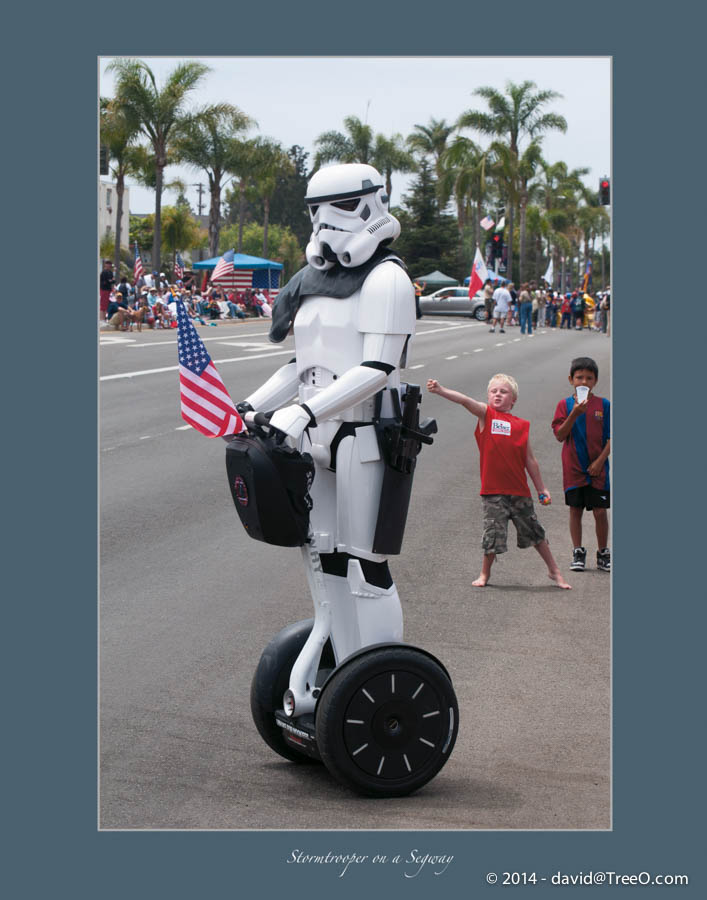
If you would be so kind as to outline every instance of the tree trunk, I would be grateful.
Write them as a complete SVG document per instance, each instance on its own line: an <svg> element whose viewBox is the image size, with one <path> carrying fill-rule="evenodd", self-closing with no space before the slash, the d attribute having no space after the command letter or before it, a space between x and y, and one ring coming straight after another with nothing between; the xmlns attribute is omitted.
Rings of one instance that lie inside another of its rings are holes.
<svg viewBox="0 0 707 900"><path fill-rule="evenodd" d="M513 204L509 198L508 205L508 232L507 255L507 266L506 277L512 282L514 282L513 275L513 248L514 226L514 209Z"/></svg>
<svg viewBox="0 0 707 900"><path fill-rule="evenodd" d="M210 190L210 205L208 229L209 239L209 249L210 257L215 257L218 253L218 248L220 229L220 177L218 173L215 173L213 178L209 174Z"/></svg>
<svg viewBox="0 0 707 900"><path fill-rule="evenodd" d="M476 247L480 245L480 226L479 222L480 212L480 206L478 202L472 204L473 230L474 253L475 253Z"/></svg>
<svg viewBox="0 0 707 900"><path fill-rule="evenodd" d="M163 175L165 163L161 162L158 153L156 162L155 193L156 191L155 204L155 211L154 228L152 252L152 269L159 273L161 266L161 198L163 182Z"/></svg>
<svg viewBox="0 0 707 900"><path fill-rule="evenodd" d="M523 193L521 196L519 206L519 283L522 284L526 281L525 272L526 219L527 194Z"/></svg>
<svg viewBox="0 0 707 900"><path fill-rule="evenodd" d="M238 239L238 246L237 251L239 254L242 252L244 220L245 214L245 194L246 188L245 179L241 179L239 186L239 216Z"/></svg>
<svg viewBox="0 0 707 900"><path fill-rule="evenodd" d="M267 259L268 249L268 236L269 214L270 198L266 196L263 200L263 257Z"/></svg>
<svg viewBox="0 0 707 900"><path fill-rule="evenodd" d="M120 267L121 230L123 210L124 188L124 175L119 169L116 180L116 227L114 257L114 269L116 276L116 281L119 277Z"/></svg>

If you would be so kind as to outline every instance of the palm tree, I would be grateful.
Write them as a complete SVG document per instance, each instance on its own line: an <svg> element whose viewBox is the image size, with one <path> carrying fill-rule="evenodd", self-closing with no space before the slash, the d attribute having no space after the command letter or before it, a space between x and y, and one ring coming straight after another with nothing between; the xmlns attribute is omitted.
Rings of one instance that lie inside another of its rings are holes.
<svg viewBox="0 0 707 900"><path fill-rule="evenodd" d="M454 126L446 123L445 119L439 120L431 118L427 126L416 124L414 126L415 131L408 136L407 140L408 146L413 152L432 157L437 177L441 179L443 166L442 161L450 136L454 130Z"/></svg>
<svg viewBox="0 0 707 900"><path fill-rule="evenodd" d="M232 172L237 164L239 147L238 136L249 128L254 123L246 114L231 104L223 103L209 106L186 118L179 126L176 132L175 151L178 159L206 172L208 180L210 196L210 205L208 231L209 235L209 254L213 257L218 253L222 180L227 173Z"/></svg>
<svg viewBox="0 0 707 900"><path fill-rule="evenodd" d="M314 140L315 145L319 148L314 159L313 171L317 170L323 163L330 162L353 163L363 163L370 164L373 155L374 141L373 129L355 116L349 116L344 119L345 134L333 130L324 133Z"/></svg>
<svg viewBox="0 0 707 900"><path fill-rule="evenodd" d="M189 207L184 205L167 206L162 210L163 216L162 222L164 239L172 254L172 269L174 269L177 251L189 249L198 245L204 234L197 221L194 217Z"/></svg>
<svg viewBox="0 0 707 900"><path fill-rule="evenodd" d="M116 221L114 255L114 272L119 273L120 259L120 239L122 223L125 185L125 177L133 172L133 159L131 155L132 144L138 133L138 123L124 112L112 99L100 98L100 143L107 147L109 159L116 162L112 172L116 185Z"/></svg>
<svg viewBox="0 0 707 900"><path fill-rule="evenodd" d="M427 126L416 124L413 131L407 138L407 145L412 152L422 157L432 158L438 186L442 184L444 173L444 159L448 146L449 139L454 129L453 125L447 124L444 119L440 120L431 118ZM444 207L451 194L451 186L445 196L440 198L440 208Z"/></svg>
<svg viewBox="0 0 707 900"><path fill-rule="evenodd" d="M154 74L144 61L133 59L118 59L110 63L107 70L116 72L116 103L132 118L139 122L141 131L148 139L155 155L155 224L152 254L153 264L159 270L161 245L161 202L163 187L163 173L168 161L168 151L172 144L177 126L184 115L187 95L199 85L209 68L202 63L191 61L180 63L168 76L162 89L158 88Z"/></svg>
<svg viewBox="0 0 707 900"><path fill-rule="evenodd" d="M547 219L550 225L550 252L556 273L561 270L557 264L559 256L563 256L562 271L565 267L564 257L570 252L571 243L566 236L574 225L579 198L586 189L581 178L589 172L589 168L577 168L570 171L564 161L549 164L541 160L539 164L539 170L542 177L538 184L538 191L541 197ZM564 287L564 275L559 286ZM562 236L562 241L558 240Z"/></svg>
<svg viewBox="0 0 707 900"><path fill-rule="evenodd" d="M391 197L392 187L392 172L396 171L406 173L414 171L416 166L413 156L404 147L402 135L395 134L388 138L378 133L375 142L371 163L385 177L386 191L389 199Z"/></svg>
<svg viewBox="0 0 707 900"><path fill-rule="evenodd" d="M268 232L270 201L277 185L278 176L294 172L294 166L289 156L283 149L279 142L271 139L263 139L256 145L254 163L254 179L257 192L263 202L263 256L267 258L268 248Z"/></svg>
<svg viewBox="0 0 707 900"><path fill-rule="evenodd" d="M457 136L444 152L440 161L440 176L438 182L438 200L441 208L446 204L446 200L453 194L457 210L458 228L461 240L465 226L471 217L473 225L473 243L474 247L480 244L479 228L480 210L486 196L486 170L488 155L474 141L462 136Z"/></svg>
<svg viewBox="0 0 707 900"><path fill-rule="evenodd" d="M241 254L243 246L243 233L245 221L246 201L248 190L253 184L259 168L259 150L262 144L262 139L258 137L253 139L236 141L234 151L229 170L238 180L239 209L238 222L238 233L237 252Z"/></svg>
<svg viewBox="0 0 707 900"><path fill-rule="evenodd" d="M518 175L519 225L519 280L521 284L525 281L526 231L526 214L531 192L530 183L542 159L539 140L532 140L518 160Z"/></svg>
<svg viewBox="0 0 707 900"><path fill-rule="evenodd" d="M470 128L489 136L506 139L510 157L504 164L507 185L510 190L507 205L508 253L508 273L512 279L512 253L514 233L514 198L517 193L517 167L522 139L539 140L545 132L552 130L566 131L567 125L565 118L557 114L542 111L551 100L561 97L559 93L549 90L537 90L535 82L527 81L518 84L508 81L504 94L492 87L486 86L478 88L473 92L485 99L489 108L488 113L469 109L459 117L457 124L458 128Z"/></svg>

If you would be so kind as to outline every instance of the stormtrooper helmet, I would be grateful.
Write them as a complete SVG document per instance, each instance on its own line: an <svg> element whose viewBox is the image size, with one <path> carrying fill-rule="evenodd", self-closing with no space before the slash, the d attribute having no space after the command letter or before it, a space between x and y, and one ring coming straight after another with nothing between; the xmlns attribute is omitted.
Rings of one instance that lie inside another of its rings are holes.
<svg viewBox="0 0 707 900"><path fill-rule="evenodd" d="M326 270L338 262L345 267L355 267L367 262L382 242L391 243L400 233L400 225L397 219L388 212L388 199L381 175L374 167L364 164L342 164L325 167L316 172L309 182L305 199L308 206L313 229L306 251L307 260L315 269Z"/></svg>

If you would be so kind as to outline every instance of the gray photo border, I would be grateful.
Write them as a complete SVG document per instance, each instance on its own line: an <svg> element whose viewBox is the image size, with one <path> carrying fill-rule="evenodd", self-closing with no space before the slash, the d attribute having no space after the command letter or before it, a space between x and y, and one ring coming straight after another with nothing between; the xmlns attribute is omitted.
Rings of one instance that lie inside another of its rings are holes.
<svg viewBox="0 0 707 900"><path fill-rule="evenodd" d="M697 82L700 55L691 5L677 0L665 14L635 13L599 0L575 18L564 3L506 1L503 11L444 2L429 8L358 3L344 33L324 14L314 21L306 9L270 4L267 9L214 8L203 23L194 7L179 0L159 12L128 1L110 19L75 16L66 8L40 12L41 30L25 11L13 11L8 20L9 60L21 89L9 84L7 137L23 175L7 179L7 210L19 212L9 277L15 340L8 343L10 365L30 371L31 395L49 402L28 404L29 392L9 392L12 418L6 431L13 477L8 479L15 539L7 633L14 636L5 658L12 676L8 810L13 833L8 876L16 882L12 896L42 897L61 890L79 898L227 897L288 890L295 896L377 896L395 886L414 898L440 890L449 896L472 896L499 888L486 883L487 872L688 873L687 897L697 886L699 750L695 713L702 706L697 667L699 624L704 620L697 571L700 502L684 504L685 486L669 476L676 470L696 480L701 442L677 437L676 416L697 424L701 417L686 406L697 399L688 369L686 392L674 390L684 362L697 358L699 323L691 316L668 331L665 305L674 298L662 273L672 268L667 219L692 224L688 204L698 172L698 142L689 139L690 94ZM614 823L612 832L526 832L107 833L96 831L96 628L98 499L96 315L84 305L94 299L96 57L125 53L173 55L612 55L614 91L613 237L618 259L613 274L615 494L620 511L614 520ZM456 857L442 875L406 880L389 867L360 867L341 878L329 867L292 867L286 862L294 848L312 852L406 853L413 849ZM670 197L660 197L655 178L670 165ZM529 885L537 897L553 889Z"/></svg>

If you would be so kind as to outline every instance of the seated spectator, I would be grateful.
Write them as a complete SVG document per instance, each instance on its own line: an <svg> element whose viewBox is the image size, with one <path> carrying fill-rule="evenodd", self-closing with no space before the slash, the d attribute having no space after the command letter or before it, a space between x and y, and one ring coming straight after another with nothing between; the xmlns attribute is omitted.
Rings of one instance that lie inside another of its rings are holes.
<svg viewBox="0 0 707 900"><path fill-rule="evenodd" d="M128 305L127 300L120 291L115 291L111 293L108 306L106 318L109 320L117 313L120 308L128 310Z"/></svg>
<svg viewBox="0 0 707 900"><path fill-rule="evenodd" d="M256 293L256 300L258 303L262 312L262 316L265 317L271 318L272 314L272 309L269 303L268 304L268 299L261 289Z"/></svg>
<svg viewBox="0 0 707 900"><path fill-rule="evenodd" d="M148 291L144 288L138 300L136 308L134 312L134 320L137 325L137 330L142 332L142 326L145 322L150 328L154 327L155 320L148 299Z"/></svg>

